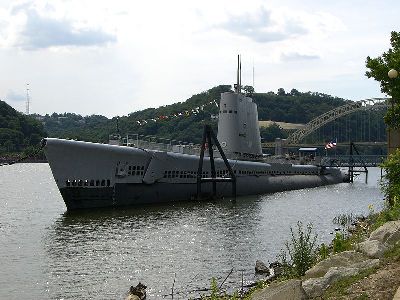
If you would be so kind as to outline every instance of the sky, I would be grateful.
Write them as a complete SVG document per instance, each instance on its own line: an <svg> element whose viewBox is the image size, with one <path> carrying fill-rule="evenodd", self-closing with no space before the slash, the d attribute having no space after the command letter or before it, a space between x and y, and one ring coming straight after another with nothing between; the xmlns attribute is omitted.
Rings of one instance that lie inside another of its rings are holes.
<svg viewBox="0 0 400 300"><path fill-rule="evenodd" d="M30 113L46 114L70 112L86 115L98 114L109 117L126 115L137 110L185 101L191 96L221 84L233 84L236 79L236 62L238 53L242 55L242 84L253 85L253 66L255 92L275 91L282 87L288 92L294 88L302 92L313 91L353 100L384 96L380 91L378 83L364 76L366 56L376 57L389 49L390 31L399 31L400 0L337 0L333 1L289 0L200 0L167 0L126 1L62 0L8 1L0 0L0 99L23 113L26 109L27 89L29 89Z"/></svg>

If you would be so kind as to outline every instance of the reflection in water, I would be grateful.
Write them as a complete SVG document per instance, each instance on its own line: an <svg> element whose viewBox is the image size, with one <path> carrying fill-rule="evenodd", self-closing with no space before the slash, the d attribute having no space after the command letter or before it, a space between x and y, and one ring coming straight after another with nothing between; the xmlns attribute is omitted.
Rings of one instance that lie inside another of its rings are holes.
<svg viewBox="0 0 400 300"><path fill-rule="evenodd" d="M370 203L378 210L383 196L377 187L380 169L370 169L367 186L362 178L353 184L345 184L244 198L239 198L235 204L229 201L178 203L153 206L144 206L127 209L89 211L77 213L65 213L65 207L47 164L22 164L0 168L0 260L2 264L0 275L0 299L122 299L130 285L135 285L140 281L148 285L148 299L158 299L170 293L175 273L176 278L174 299L185 299L198 295L189 291L210 286L210 278L215 276L220 284L230 270L235 270L223 287L241 287L241 269L247 282L254 279L254 265L257 258L266 262L276 260L276 255L290 237L290 228L300 219L304 223L313 222L320 243L331 240L332 219L340 213L367 214Z"/></svg>
<svg viewBox="0 0 400 300"><path fill-rule="evenodd" d="M249 237L253 233L259 219L258 214L260 210L258 196L233 203L228 200L215 203L187 203L90 212L64 213L49 230L44 242L50 260L49 268L57 271L52 277L52 286L57 287L52 296L75 299L85 292L88 297L94 297L98 291L97 286L101 285L115 297L137 281L145 282L149 287L149 295L158 297L170 291L174 273L178 273L175 290L183 292L209 286L209 279L213 276L222 276L228 273L231 267L242 269L248 268L246 257L250 252L248 241L254 239ZM240 280L232 275L229 281L237 286ZM245 273L249 280L253 279L253 271L249 270ZM70 277L79 278L79 282L68 282ZM182 298L187 298L188 294L181 294ZM72 284L74 289L66 288Z"/></svg>

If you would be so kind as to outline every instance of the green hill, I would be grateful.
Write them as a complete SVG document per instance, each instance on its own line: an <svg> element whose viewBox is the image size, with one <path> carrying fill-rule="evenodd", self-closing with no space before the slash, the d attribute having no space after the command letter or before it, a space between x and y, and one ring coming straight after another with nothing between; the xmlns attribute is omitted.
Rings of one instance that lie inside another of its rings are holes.
<svg viewBox="0 0 400 300"><path fill-rule="evenodd" d="M118 132L123 136L129 134L150 135L158 138L197 143L201 141L204 124L210 124L216 131L220 94L232 90L230 85L221 85L195 95L185 101L159 107L133 112L126 116L114 117L110 119L100 115L83 116L73 113L55 113L43 116L38 115L26 116L17 112L4 102L0 100L0 153L19 152L31 146L37 145L46 132L49 137L67 138L94 142L107 143L110 134L114 134ZM277 92L256 93L251 96L258 107L259 120L272 120L277 122L298 123L305 123L329 110L345 104L347 100L316 92L309 92L303 93L293 89L287 93L282 89ZM305 142L313 143L313 138L318 141L335 138L339 141L360 140L360 132L368 133L368 138L372 141L381 141L385 139L385 126L383 122L383 112L364 112L366 116L349 117L327 125L313 136L306 138ZM260 129L261 136L265 142L274 141L276 137L286 138L289 132L274 124L268 127Z"/></svg>
<svg viewBox="0 0 400 300"><path fill-rule="evenodd" d="M149 108L144 110L131 113L127 116L115 117L111 119L102 116L94 115L85 117L70 113L46 115L43 120L47 131L51 137L69 138L97 142L107 142L110 134L114 134L119 130L120 134L124 135L133 133L143 135L154 135L161 138L181 140L191 142L199 142L202 135L203 125L210 122L215 128L217 123L211 116L218 114L218 109L214 102L219 102L220 94L230 90L230 86L222 85L191 97L185 101L157 108ZM194 112L197 107L198 111Z"/></svg>
<svg viewBox="0 0 400 300"><path fill-rule="evenodd" d="M218 105L220 94L232 90L230 85L221 85L195 95L185 101L169 105L137 111L125 116L116 117L109 119L100 115L85 116L69 113L47 115L43 117L44 126L50 137L68 138L103 143L107 142L110 134L114 134L118 131L123 136L127 134L151 135L160 138L196 143L200 143L204 124L211 124L216 131L217 124ZM252 96L254 101L258 106L259 120L271 120L279 122L298 123L305 123L329 110L345 104L347 100L316 92L300 92L294 89L287 93L282 88L278 92L256 93ZM383 123L383 114L377 112L362 118L350 118L327 125L321 135L328 139L336 138L340 141L357 140L357 134L360 128L368 128L368 122L375 124L380 124L380 141L385 135L385 127ZM261 129L261 135L264 141L272 141L277 137L286 137L289 133L276 125ZM372 130L369 132L371 140L376 138L377 131Z"/></svg>
<svg viewBox="0 0 400 300"><path fill-rule="evenodd" d="M39 145L41 139L47 135L44 130L42 123L33 118L34 117L24 115L18 112L5 102L0 100L0 154L16 152L20 152L30 147L34 147Z"/></svg>

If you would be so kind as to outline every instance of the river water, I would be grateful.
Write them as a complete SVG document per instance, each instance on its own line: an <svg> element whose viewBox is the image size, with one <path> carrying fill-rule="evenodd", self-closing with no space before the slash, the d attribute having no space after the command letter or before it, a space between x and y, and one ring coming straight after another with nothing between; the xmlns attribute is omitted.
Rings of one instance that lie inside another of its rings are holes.
<svg viewBox="0 0 400 300"><path fill-rule="evenodd" d="M199 292L192 292L209 286L213 276L221 283L233 267L233 272L223 287L240 289L242 274L246 283L254 280L254 266L257 259L272 263L290 236L290 227L295 227L298 220L305 224L312 222L319 242L330 242L334 226L332 219L339 214L348 213L368 215L368 206L373 204L373 209L378 210L383 206L383 196L379 189L380 169L374 168L370 169L367 185L363 174L354 184L343 183L337 185L250 197L238 198L235 203L231 201L178 203L79 213L68 213L47 164L19 164L0 168L0 299L123 299L131 285L135 285L140 281L148 286L148 299L171 299L171 289L174 283L174 299L186 299L199 296Z"/></svg>

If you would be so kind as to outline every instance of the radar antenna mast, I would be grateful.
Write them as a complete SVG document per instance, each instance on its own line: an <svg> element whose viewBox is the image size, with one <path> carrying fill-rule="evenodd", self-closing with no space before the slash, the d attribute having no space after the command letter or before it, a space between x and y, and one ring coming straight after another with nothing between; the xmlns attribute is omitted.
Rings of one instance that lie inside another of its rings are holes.
<svg viewBox="0 0 400 300"><path fill-rule="evenodd" d="M235 89L237 93L241 93L241 57L242 56L238 55L237 64L237 82L235 88Z"/></svg>
<svg viewBox="0 0 400 300"><path fill-rule="evenodd" d="M252 84L253 90L253 92L255 88L254 83L254 58L253 60L253 66L252 75L253 79L252 77L253 81L252 82L253 86Z"/></svg>

